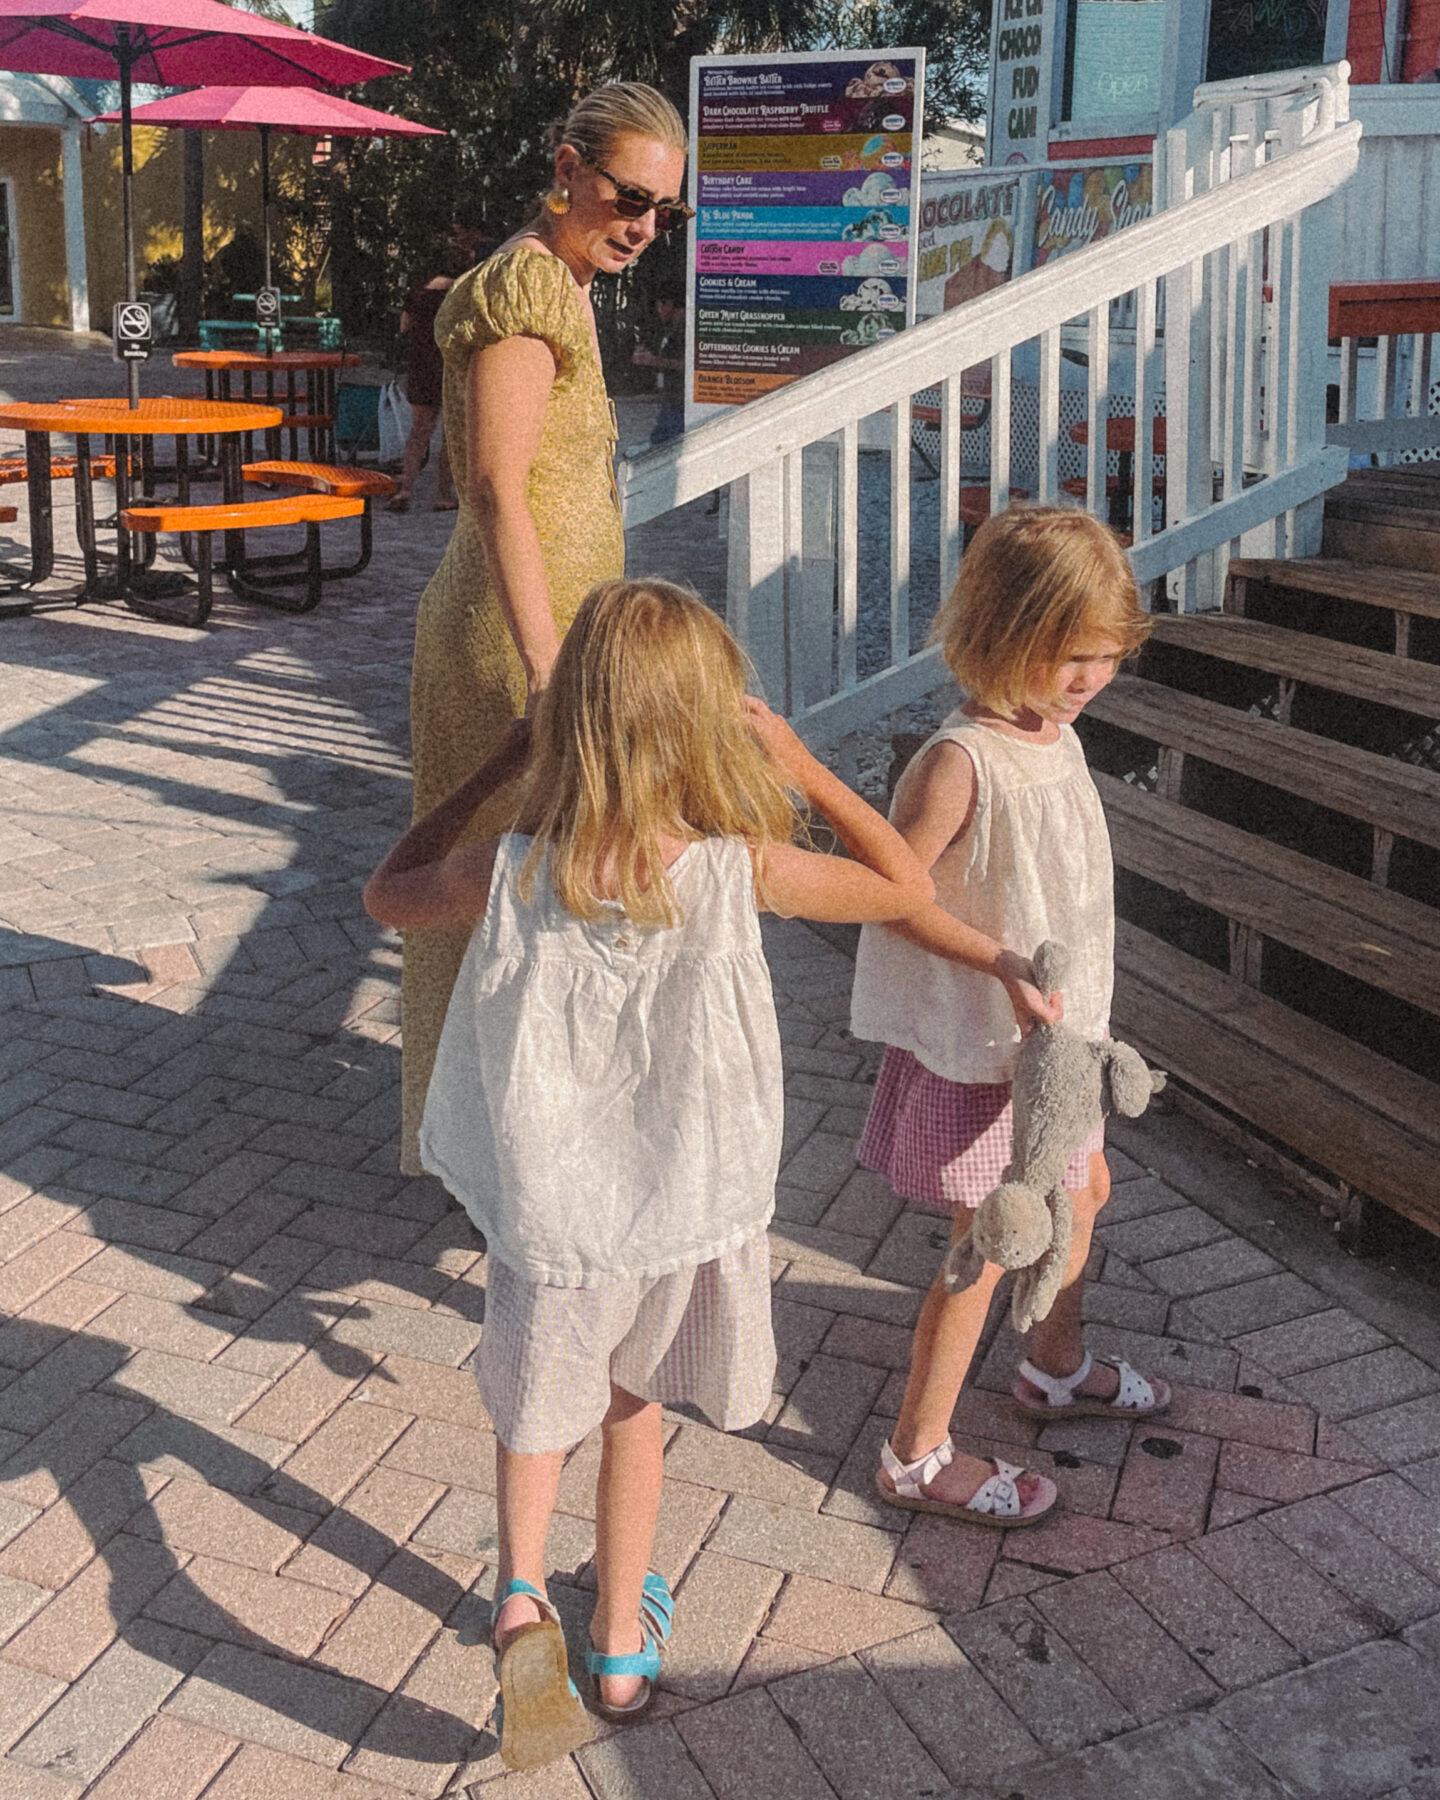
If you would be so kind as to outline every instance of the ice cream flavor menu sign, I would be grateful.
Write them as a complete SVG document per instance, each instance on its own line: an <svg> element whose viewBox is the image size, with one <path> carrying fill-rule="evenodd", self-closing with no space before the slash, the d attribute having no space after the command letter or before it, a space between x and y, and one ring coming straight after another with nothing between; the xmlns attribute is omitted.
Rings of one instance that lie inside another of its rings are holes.
<svg viewBox="0 0 1440 1800"><path fill-rule="evenodd" d="M924 71L923 49L695 58L692 63L691 130L694 148L691 295L687 413L688 422L747 401L891 336L914 318L914 151L921 129Z"/></svg>

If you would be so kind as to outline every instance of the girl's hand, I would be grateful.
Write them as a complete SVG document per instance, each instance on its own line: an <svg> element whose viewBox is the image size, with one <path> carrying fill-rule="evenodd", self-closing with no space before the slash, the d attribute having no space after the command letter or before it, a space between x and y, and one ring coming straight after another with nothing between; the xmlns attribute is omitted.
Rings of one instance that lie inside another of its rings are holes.
<svg viewBox="0 0 1440 1800"><path fill-rule="evenodd" d="M783 770L793 773L812 764L813 758L791 726L760 699L746 695L744 703L751 729L771 759Z"/></svg>
<svg viewBox="0 0 1440 1800"><path fill-rule="evenodd" d="M1007 950L1003 952L994 972L1005 988L1022 1037L1029 1035L1036 1025L1059 1023L1063 1017L1063 996L1058 990L1046 998L1035 985L1033 968L1029 961Z"/></svg>

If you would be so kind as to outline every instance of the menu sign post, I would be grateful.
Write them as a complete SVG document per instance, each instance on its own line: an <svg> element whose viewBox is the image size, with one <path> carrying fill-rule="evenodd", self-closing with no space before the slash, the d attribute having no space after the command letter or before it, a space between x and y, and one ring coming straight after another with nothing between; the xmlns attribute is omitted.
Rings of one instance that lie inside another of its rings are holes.
<svg viewBox="0 0 1440 1800"><path fill-rule="evenodd" d="M911 200L923 100L924 50L901 49L695 58L692 62L691 117L695 219L690 228L690 308L686 384L687 424L755 398L891 336L914 320L914 242L918 213Z"/></svg>

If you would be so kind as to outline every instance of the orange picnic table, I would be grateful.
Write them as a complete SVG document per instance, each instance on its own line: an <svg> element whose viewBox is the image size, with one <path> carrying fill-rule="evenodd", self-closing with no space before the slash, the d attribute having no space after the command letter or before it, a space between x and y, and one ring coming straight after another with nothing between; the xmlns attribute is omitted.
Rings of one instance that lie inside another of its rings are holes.
<svg viewBox="0 0 1440 1800"><path fill-rule="evenodd" d="M174 439L174 476L181 503L188 501L191 472L188 440L203 436L216 442L223 495L230 504L243 501L242 440L247 433L272 430L281 423L282 411L273 405L194 398L148 397L132 408L124 397L0 403L0 428L25 432L26 480L31 537L31 570L9 591L32 590L53 571L52 435L73 437L77 530L86 577L80 587L67 594L41 597L30 592L25 600L0 608L0 617L57 605L79 605L98 599L121 599L135 610L155 616L154 602L184 578L150 576L154 539L148 539L137 563L130 534L119 520L133 498L136 469L143 498L155 497L155 439ZM112 569L101 575L103 556L97 543L92 481L91 438L113 440L116 493L116 544ZM227 557L244 555L237 533L227 544Z"/></svg>
<svg viewBox="0 0 1440 1800"><path fill-rule="evenodd" d="M172 359L175 367L204 371L207 398L232 399L235 375L241 378L241 398L248 402L255 397L256 376L264 376L265 403L280 405L285 413L281 428L289 433L291 458L299 455L298 438L302 431L308 436L310 457L320 460L334 460L333 430L338 380L343 369L358 365L360 358L352 353L316 350L282 351L269 355L256 351L223 349L176 352ZM304 377L303 396L296 384ZM283 377L283 392L277 390Z"/></svg>

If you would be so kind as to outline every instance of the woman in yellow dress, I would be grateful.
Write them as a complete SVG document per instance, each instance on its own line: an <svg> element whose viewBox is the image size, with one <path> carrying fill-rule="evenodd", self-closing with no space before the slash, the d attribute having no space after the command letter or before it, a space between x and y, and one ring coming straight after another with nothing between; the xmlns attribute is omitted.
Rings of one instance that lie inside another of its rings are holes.
<svg viewBox="0 0 1440 1800"><path fill-rule="evenodd" d="M545 685L562 637L589 587L624 573L624 541L613 467L616 430L601 368L589 287L594 274L627 268L658 234L684 222L685 128L673 105L654 89L637 83L611 83L581 99L555 135L554 181L535 220L452 286L437 316L435 334L444 362L442 406L460 504L451 544L419 603L411 693L414 817L425 814L475 770ZM454 928L406 932L402 976L403 1083L402 1170L418 1175L417 1135L441 1027L470 930ZM473 820L466 838L491 838L509 827L516 800L514 788L503 790Z"/></svg>

